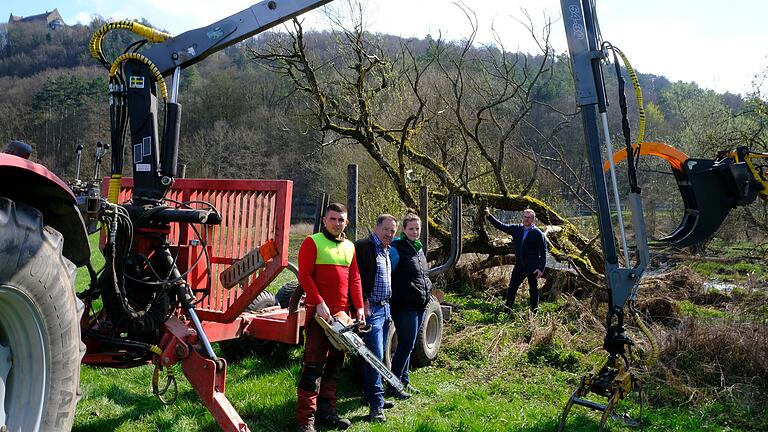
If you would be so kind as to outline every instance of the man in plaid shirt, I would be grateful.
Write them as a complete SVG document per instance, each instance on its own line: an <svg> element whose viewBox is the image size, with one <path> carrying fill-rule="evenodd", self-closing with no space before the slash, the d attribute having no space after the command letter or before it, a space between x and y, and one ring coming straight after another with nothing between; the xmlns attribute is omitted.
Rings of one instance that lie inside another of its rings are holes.
<svg viewBox="0 0 768 432"><path fill-rule="evenodd" d="M392 291L391 286L391 265L389 257L389 248L397 229L397 222L393 215L383 214L377 217L376 225L371 235L356 242L355 247L361 279L366 319L371 328L369 332L365 334L363 338L367 346L379 359L383 359L385 339L391 322L389 303ZM380 374L366 363L363 363L363 378L364 400L370 406L369 421L374 422L381 422L386 421L382 411L385 407L384 390ZM402 399L407 398L406 394L396 395Z"/></svg>

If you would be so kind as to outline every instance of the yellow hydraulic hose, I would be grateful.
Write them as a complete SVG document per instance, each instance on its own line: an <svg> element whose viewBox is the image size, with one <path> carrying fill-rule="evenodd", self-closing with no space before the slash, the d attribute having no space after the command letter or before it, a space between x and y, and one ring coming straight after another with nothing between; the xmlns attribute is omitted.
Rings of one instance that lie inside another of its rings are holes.
<svg viewBox="0 0 768 432"><path fill-rule="evenodd" d="M121 29L130 31L139 35L154 43L162 42L172 36L168 33L162 32L136 22L124 20L125 21L118 21L106 24L94 33L89 44L89 50L93 58L106 62L101 48L101 44L104 37L109 31L114 30Z"/></svg>
<svg viewBox="0 0 768 432"><path fill-rule="evenodd" d="M114 77L117 73L121 63L127 60L132 59L140 61L146 64L149 68L150 72L153 76L158 84L163 101L167 99L168 94L166 85L160 72L156 66L145 56L138 53L125 53L120 56L112 63L109 74L110 78ZM133 84L129 82L128 85L130 88Z"/></svg>
<svg viewBox="0 0 768 432"><path fill-rule="evenodd" d="M108 194L108 198L107 198L109 202L117 204L118 203L122 174L112 174L109 183Z"/></svg>
<svg viewBox="0 0 768 432"><path fill-rule="evenodd" d="M639 119L638 136L637 143L641 143L644 141L645 123L646 122L642 92L636 73L624 53L619 49L614 46L611 46L621 58L627 70L632 82L638 105Z"/></svg>
<svg viewBox="0 0 768 432"><path fill-rule="evenodd" d="M652 366L658 360L659 352L658 344L649 328L646 325L637 312L634 312L634 317L642 333L644 334L651 344L652 350L650 355L646 361L644 362L646 366Z"/></svg>

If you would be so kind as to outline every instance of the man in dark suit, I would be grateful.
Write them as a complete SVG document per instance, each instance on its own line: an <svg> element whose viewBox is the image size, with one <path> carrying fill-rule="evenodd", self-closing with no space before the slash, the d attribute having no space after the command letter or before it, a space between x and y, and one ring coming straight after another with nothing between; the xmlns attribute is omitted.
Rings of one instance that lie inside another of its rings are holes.
<svg viewBox="0 0 768 432"><path fill-rule="evenodd" d="M512 236L515 253L515 263L506 296L506 308L509 313L514 305L517 290L524 279L528 278L530 298L530 308L532 312L536 312L539 300L537 281L543 274L546 263L547 247L545 235L535 225L535 212L531 209L523 210L522 224L507 224L503 223L493 216L487 208L485 208L486 218L493 226L503 232Z"/></svg>

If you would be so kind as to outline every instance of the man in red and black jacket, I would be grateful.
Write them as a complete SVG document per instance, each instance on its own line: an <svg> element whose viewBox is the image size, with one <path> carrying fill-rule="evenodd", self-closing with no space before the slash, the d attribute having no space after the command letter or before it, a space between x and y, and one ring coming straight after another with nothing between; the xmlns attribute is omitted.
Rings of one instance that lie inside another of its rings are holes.
<svg viewBox="0 0 768 432"><path fill-rule="evenodd" d="M333 202L325 210L322 231L306 238L300 248L298 256L298 280L306 295L305 348L303 366L298 385L296 418L299 432L313 432L315 422L340 429L347 429L352 423L347 419L339 418L336 411L336 389L339 372L344 360L344 353L334 348L315 319L315 314L329 322L334 313L350 311L350 295L355 311L355 318L364 324L365 317L360 276L356 262L354 244L345 238L344 230L348 222L346 206Z"/></svg>

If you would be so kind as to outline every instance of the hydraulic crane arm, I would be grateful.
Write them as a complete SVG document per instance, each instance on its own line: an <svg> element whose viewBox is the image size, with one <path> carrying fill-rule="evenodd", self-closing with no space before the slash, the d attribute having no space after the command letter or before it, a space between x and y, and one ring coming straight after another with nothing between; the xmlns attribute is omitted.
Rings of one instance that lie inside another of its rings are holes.
<svg viewBox="0 0 768 432"><path fill-rule="evenodd" d="M180 362L184 373L219 425L226 432L250 431L225 396L226 361L216 356L206 332L197 304L212 292L210 280L213 276L210 254L214 246L205 243L204 236L198 236L198 243L187 242L185 234L191 224L221 224L222 218L211 201L216 194L197 196L190 199L203 208L189 208L187 203L169 203L165 196L176 178L182 106L176 100L182 70L229 46L330 1L326 0L265 0L214 24L173 37L137 23L126 21L107 24L92 35L90 53L109 70L109 90L112 161L108 201L97 199L97 215L106 228L104 251L108 268L98 279L93 271L92 292L104 300L103 315L121 335L109 339L150 339L158 345L147 345L137 357L104 355L112 361L130 366L146 361L150 355L158 368ZM224 206L230 217L238 220L250 211L253 215L271 219L258 222L263 227L273 226L275 237L288 232L278 227L280 218L290 214L290 205L276 197L258 210L242 210L238 205ZM113 28L130 30L147 39L132 44L117 58L108 62L101 49L102 37ZM130 202L119 202L125 139L131 150L130 162L134 179ZM237 267L229 275L232 286L258 269ZM225 308L242 303L244 309L259 292L253 289L249 298L230 296ZM230 226L218 231L228 238L256 235ZM199 247L203 251L191 265L182 254L186 247ZM158 101L164 106L165 119L162 134L158 130ZM194 268L204 254L209 268ZM172 74L172 91L168 92L164 77ZM193 284L186 279L192 269L199 276ZM283 190L283 199L291 194L289 187ZM231 321L236 319L238 309L233 309ZM231 329L242 332L243 328L235 324ZM294 322L287 319L284 326L292 326ZM282 325L273 322L269 329ZM211 110L221 109L216 106L207 106ZM155 393L161 397L165 389Z"/></svg>
<svg viewBox="0 0 768 432"><path fill-rule="evenodd" d="M112 139L112 165L109 200L116 202L123 169L123 147L126 128L130 127L130 141L134 182L133 201L137 206L158 205L176 178L180 127L181 105L176 101L181 69L191 66L212 54L306 12L330 2L332 0L265 0L208 26L186 32L174 37L133 23L109 24L95 34L91 44L91 53L110 69L110 100ZM131 28L155 44L138 52L128 51L110 63L102 57L100 45L101 38L110 28ZM165 102L165 124L161 137L158 130L158 96ZM163 77L173 74L172 89L169 96ZM190 214L191 220L198 220L202 215Z"/></svg>
<svg viewBox="0 0 768 432"><path fill-rule="evenodd" d="M162 76L167 76L173 73L175 67L186 68L204 59L208 56L227 47L267 30L283 22L328 3L333 0L268 0L253 5L246 9L205 27L188 31L152 46L141 53L155 65Z"/></svg>
<svg viewBox="0 0 768 432"><path fill-rule="evenodd" d="M598 213L598 220L602 246L606 267L605 275L609 297L609 312L606 322L609 333L605 341L605 348L612 354L623 354L625 345L622 323L612 323L612 319L618 317L621 321L625 304L629 300L634 298L634 292L648 262L647 240L639 190L630 190L629 199L633 217L633 227L637 247L636 266L630 267L622 267L619 262L614 233L614 228L603 166L603 158L600 146L600 132L598 124L598 117L602 119L604 135L607 135L607 125L606 114L607 105L603 75L600 62L604 56L599 46L592 0L561 0L562 8L576 91L577 103L581 109L585 138ZM626 260L626 266L631 264ZM625 229L620 225L619 230Z"/></svg>
<svg viewBox="0 0 768 432"><path fill-rule="evenodd" d="M635 299L640 280L649 259L640 192L630 170L630 190L628 195L632 214L632 224L636 246L635 265L632 267L624 234L617 183L614 170L611 165L611 175L607 180L603 168L603 156L600 143L601 128L610 164L613 163L607 117L607 102L601 62L604 56L594 13L594 0L561 0L561 4L575 86L577 103L581 110L585 139L598 214L599 229L605 263L605 278L609 302L605 324L606 330L603 347L610 355L602 367L582 379L582 383L570 398L561 418L559 430L564 429L570 408L575 404L602 411L600 430L620 399L627 395L632 389L636 380L630 369L632 340L624 333L625 305ZM620 262L616 244L607 181L611 180L618 219L618 229L623 239L624 267ZM609 398L608 404L599 404L584 398L590 391ZM631 147L627 162L634 161Z"/></svg>

